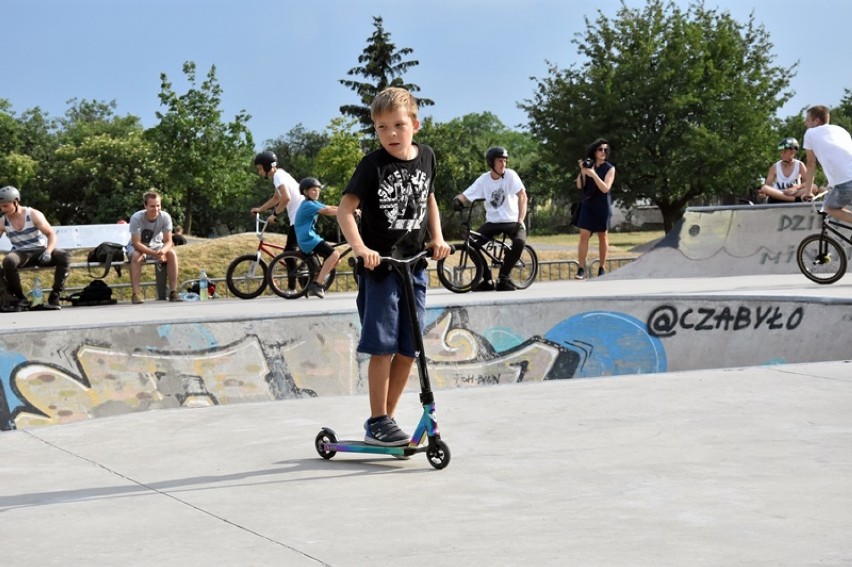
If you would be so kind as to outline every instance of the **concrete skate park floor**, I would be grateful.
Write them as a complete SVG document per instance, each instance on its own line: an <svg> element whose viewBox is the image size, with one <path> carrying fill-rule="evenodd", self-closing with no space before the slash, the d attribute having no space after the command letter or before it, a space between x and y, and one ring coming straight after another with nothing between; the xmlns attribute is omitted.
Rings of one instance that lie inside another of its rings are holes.
<svg viewBox="0 0 852 567"><path fill-rule="evenodd" d="M332 427L344 438L360 437L367 401L365 396L329 397L132 414L59 426L0 432L0 508L5 525L0 532L0 556L6 565L519 565L847 565L852 563L852 484L852 363L830 362L546 382L437 391L439 428L453 455L446 470L434 470L422 454L408 460L339 454L329 462L318 457L312 441L322 425ZM191 320L353 308L353 294L333 294L325 300L286 301L270 298L175 305L162 302L4 316L5 333L24 328L72 328L98 321ZM702 294L850 299L852 279L828 287L811 284L801 276L743 276L726 278L563 282L536 284L516 297ZM502 301L500 294L456 295L432 289L429 303ZM405 394L397 418L408 429L420 416L416 394Z"/></svg>

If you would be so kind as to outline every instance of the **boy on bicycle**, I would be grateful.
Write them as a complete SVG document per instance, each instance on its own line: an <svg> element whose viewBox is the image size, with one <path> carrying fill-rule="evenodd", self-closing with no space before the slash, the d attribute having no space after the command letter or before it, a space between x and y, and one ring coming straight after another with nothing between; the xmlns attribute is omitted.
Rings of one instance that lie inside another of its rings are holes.
<svg viewBox="0 0 852 567"><path fill-rule="evenodd" d="M486 221L477 231L485 237L490 238L500 234L506 234L512 241L511 249L507 252L500 269L498 282L496 286L496 291L512 291L517 289L508 276L523 252L526 240L526 233L524 221L527 210L527 195L521 179L514 170L507 168L508 154L506 149L498 146L490 148L486 153L486 161L490 171L483 174L466 190L455 197L453 204L455 210L462 210L466 204L479 199L485 199ZM490 270L485 270L483 280L473 291L487 291L495 289L491 276ZM475 245L481 246L486 243L480 239Z"/></svg>
<svg viewBox="0 0 852 567"><path fill-rule="evenodd" d="M299 248L306 255L315 253L325 259L315 281L310 283L307 290L307 295L323 298L325 289L324 284L329 274L336 266L340 258L340 253L327 243L316 231L315 227L319 215L337 215L338 207L326 205L318 200L322 186L317 178L309 177L302 180L299 185L299 191L305 198L297 211L294 222L295 230Z"/></svg>
<svg viewBox="0 0 852 567"><path fill-rule="evenodd" d="M376 445L393 446L407 445L409 437L396 423L392 416L404 390L416 355L403 285L399 278L379 265L381 256L409 257L423 250L427 229L432 238L425 246L431 249L435 259L445 258L451 250L442 235L438 205L435 199L433 183L436 172L435 154L430 147L412 142L419 127L417 99L403 88L390 87L377 94L371 105L371 115L381 147L361 160L345 189L338 211L338 223L355 256L363 260L363 268L359 274L357 306L362 328L357 352L369 354L368 377L371 415L365 424L365 442ZM413 269L415 299L420 327L425 313L425 296L428 279L424 265ZM361 208L360 233L354 214Z"/></svg>

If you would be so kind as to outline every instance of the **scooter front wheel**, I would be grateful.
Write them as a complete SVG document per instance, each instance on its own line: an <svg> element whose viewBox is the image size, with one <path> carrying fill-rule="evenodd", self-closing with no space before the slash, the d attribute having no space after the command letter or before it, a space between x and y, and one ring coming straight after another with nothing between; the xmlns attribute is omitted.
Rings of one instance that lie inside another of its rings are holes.
<svg viewBox="0 0 852 567"><path fill-rule="evenodd" d="M451 456L449 448L442 440L438 440L427 449L427 457L431 466L438 470L446 468L449 464Z"/></svg>
<svg viewBox="0 0 852 567"><path fill-rule="evenodd" d="M315 447L319 455L324 459L328 460L334 457L337 453L337 451L326 449L325 444L337 443L338 440L336 434L331 430L327 428L323 428L318 434L315 439Z"/></svg>

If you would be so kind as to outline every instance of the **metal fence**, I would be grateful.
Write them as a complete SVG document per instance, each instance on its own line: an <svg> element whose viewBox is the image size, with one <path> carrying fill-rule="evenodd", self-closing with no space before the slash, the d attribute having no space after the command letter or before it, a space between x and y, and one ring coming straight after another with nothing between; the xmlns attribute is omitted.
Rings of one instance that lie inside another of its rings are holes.
<svg viewBox="0 0 852 567"><path fill-rule="evenodd" d="M576 260L551 260L540 262L538 275L536 281L548 281L569 280L575 277L580 266ZM354 291L355 287L353 275L351 270L338 269L333 283L329 291L334 292ZM110 285L114 292L114 298L120 300L130 300L130 283L116 283ZM212 278L208 279L216 285L216 297L231 297L225 278ZM143 296L147 299L157 299L156 281L143 281L141 285ZM635 258L621 257L607 259L606 264L607 273L631 262ZM432 263L427 270L429 274L430 287L437 288L441 285L437 277L436 269ZM182 281L179 287L179 291L185 291L198 281L196 277ZM589 265L589 277L595 277L600 260L594 260ZM82 290L82 287L70 287L65 290L66 295ZM262 296L270 296L274 295L267 287Z"/></svg>

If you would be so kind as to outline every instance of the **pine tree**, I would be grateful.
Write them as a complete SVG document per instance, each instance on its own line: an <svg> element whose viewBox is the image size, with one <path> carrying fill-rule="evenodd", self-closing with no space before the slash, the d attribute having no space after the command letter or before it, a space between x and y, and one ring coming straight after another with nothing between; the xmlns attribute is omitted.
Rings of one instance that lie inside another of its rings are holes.
<svg viewBox="0 0 852 567"><path fill-rule="evenodd" d="M413 49L409 48L396 49L395 44L391 42L390 33L384 30L382 17L373 16L375 31L368 40L368 44L358 59L360 65L349 70L346 75L364 77L365 81L343 79L339 82L354 91L359 97L361 104L342 105L339 111L344 115L356 118L359 122L363 133L373 136L373 128L370 113L370 105L376 94L389 87L402 87L413 93L420 92L420 87L410 83L405 83L402 77L410 68L420 65L418 60L402 60L413 53ZM435 105L433 100L417 97L420 107Z"/></svg>

